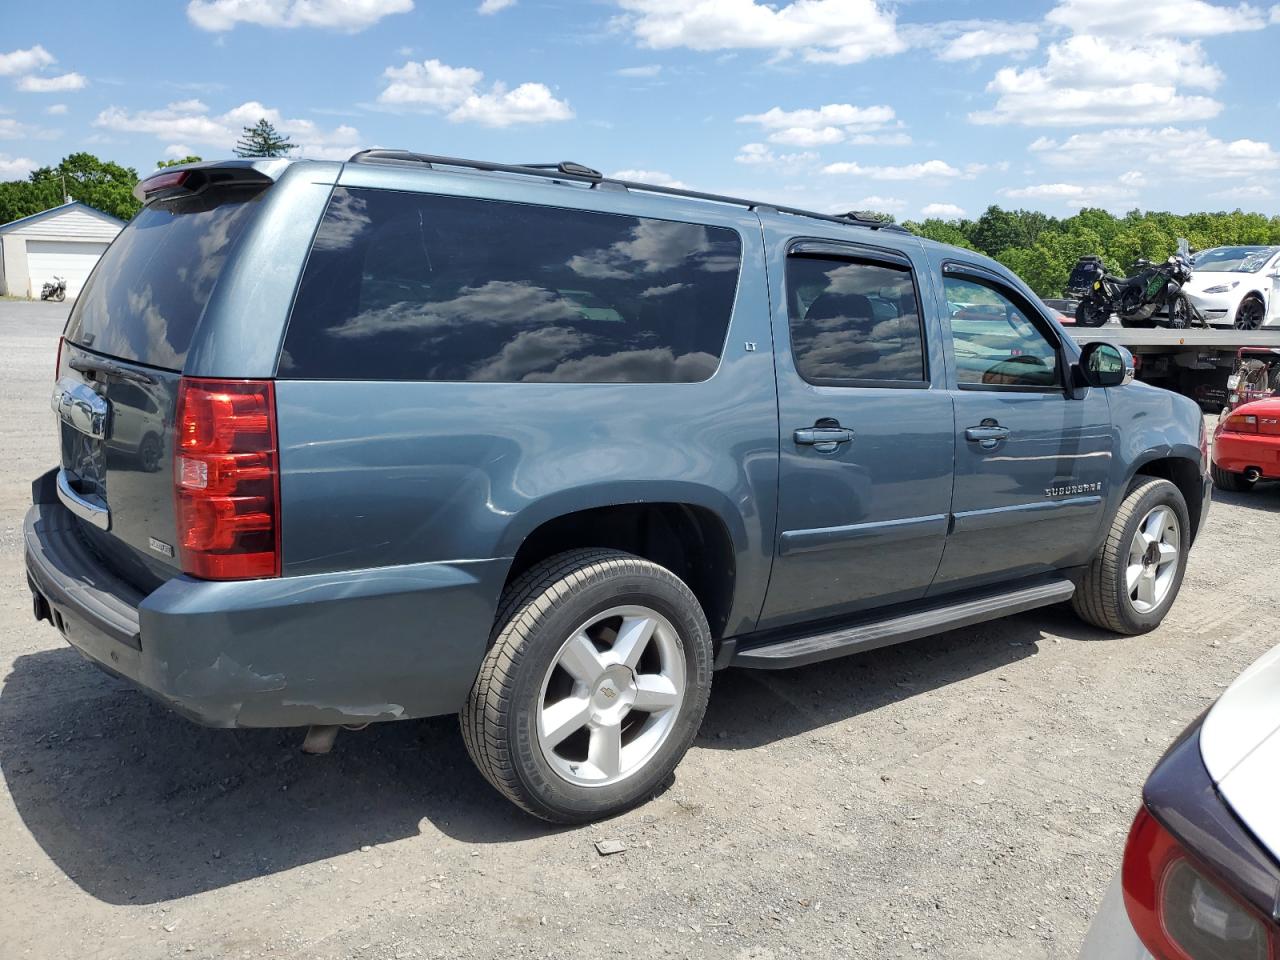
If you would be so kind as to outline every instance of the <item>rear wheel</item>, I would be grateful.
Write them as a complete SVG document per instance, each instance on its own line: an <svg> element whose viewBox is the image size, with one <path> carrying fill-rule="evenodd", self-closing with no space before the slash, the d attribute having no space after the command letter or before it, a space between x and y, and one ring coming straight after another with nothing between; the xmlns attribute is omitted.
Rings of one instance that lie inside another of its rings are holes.
<svg viewBox="0 0 1280 960"><path fill-rule="evenodd" d="M1149 632L1159 626L1176 598L1184 574L1191 529L1185 500L1175 484L1156 478L1140 478L1132 487L1114 516L1108 535L1089 566L1072 599L1073 609L1081 618L1098 627L1127 635Z"/></svg>
<svg viewBox="0 0 1280 960"><path fill-rule="evenodd" d="M1244 474L1226 470L1213 463L1210 470L1213 483L1216 488L1225 492L1248 492L1254 488L1256 482L1247 478Z"/></svg>
<svg viewBox="0 0 1280 960"><path fill-rule="evenodd" d="M1248 330L1260 329L1265 315L1265 305L1261 299L1255 295L1251 295L1244 298L1238 308L1234 323L1235 329Z"/></svg>
<svg viewBox="0 0 1280 960"><path fill-rule="evenodd" d="M1184 329L1191 326L1191 305L1185 296L1178 294L1168 305L1169 326L1174 329Z"/></svg>
<svg viewBox="0 0 1280 960"><path fill-rule="evenodd" d="M460 718L464 739L473 761L493 786L529 813L555 822L584 822L617 814L650 797L672 773L697 733L710 693L712 661L710 632L701 607L686 585L666 568L618 551L580 550L555 556L524 573L504 593L495 639Z"/></svg>

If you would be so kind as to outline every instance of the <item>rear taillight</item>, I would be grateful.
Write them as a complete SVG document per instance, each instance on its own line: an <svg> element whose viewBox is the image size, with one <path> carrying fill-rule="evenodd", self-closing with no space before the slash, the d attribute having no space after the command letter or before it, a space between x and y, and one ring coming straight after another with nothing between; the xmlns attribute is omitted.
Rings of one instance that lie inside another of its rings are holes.
<svg viewBox="0 0 1280 960"><path fill-rule="evenodd" d="M1130 831L1122 868L1122 883L1126 910L1136 933L1156 960L1276 960L1280 955L1268 920L1244 902L1193 857L1178 842L1144 807L1139 812Z"/></svg>
<svg viewBox="0 0 1280 960"><path fill-rule="evenodd" d="M1243 433L1257 433L1259 428L1256 415L1240 414L1231 414L1226 420L1223 429L1228 432Z"/></svg>
<svg viewBox="0 0 1280 960"><path fill-rule="evenodd" d="M280 576L279 521L279 479L273 382L258 380L226 380L183 377L179 386L175 448L174 475L180 565L187 574L207 579L249 579Z"/></svg>

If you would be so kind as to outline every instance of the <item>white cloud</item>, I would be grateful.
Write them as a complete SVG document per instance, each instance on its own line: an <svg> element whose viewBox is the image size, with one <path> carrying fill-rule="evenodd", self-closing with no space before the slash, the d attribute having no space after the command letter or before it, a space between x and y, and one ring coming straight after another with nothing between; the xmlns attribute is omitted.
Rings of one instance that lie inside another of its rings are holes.
<svg viewBox="0 0 1280 960"><path fill-rule="evenodd" d="M1121 174L1118 178L1118 182L1123 185L1129 187L1138 188L1146 186L1147 182L1145 174L1137 170L1131 170Z"/></svg>
<svg viewBox="0 0 1280 960"><path fill-rule="evenodd" d="M195 155L194 151L188 146L184 144L171 144L165 147L163 154L166 159L181 159L186 157Z"/></svg>
<svg viewBox="0 0 1280 960"><path fill-rule="evenodd" d="M623 169L610 174L611 179L623 180L681 189L687 189L688 185L665 172L641 169Z"/></svg>
<svg viewBox="0 0 1280 960"><path fill-rule="evenodd" d="M38 44L30 48L14 50L8 53L0 53L0 76L11 76L29 73L56 62L54 57L42 46Z"/></svg>
<svg viewBox="0 0 1280 960"><path fill-rule="evenodd" d="M24 157L14 157L7 154L0 153L0 181L5 181L25 179L39 166L34 160Z"/></svg>
<svg viewBox="0 0 1280 960"><path fill-rule="evenodd" d="M421 62L411 61L400 67L389 67L383 72L388 84L378 96L378 102L390 108L413 109L444 113L453 122L474 122L493 127L504 127L519 123L540 123L572 119L574 115L567 102L558 100L544 84L526 82L510 90L501 82L493 82L487 91L481 90L484 74L475 68L447 66L434 58Z"/></svg>
<svg viewBox="0 0 1280 960"><path fill-rule="evenodd" d="M935 218L948 220L964 218L965 210L959 206L951 203L936 202L927 204L921 208L921 215L926 218Z"/></svg>
<svg viewBox="0 0 1280 960"><path fill-rule="evenodd" d="M345 159L360 147L360 133L351 126L341 125L331 130L322 129L310 120L285 118L278 110L254 101L248 101L220 115L211 114L208 107L198 99L173 102L160 109L131 112L114 106L102 111L94 121L94 126L119 132L147 133L191 151L187 144L199 144L230 152L245 127L265 118L299 146L293 155L323 159Z"/></svg>
<svg viewBox="0 0 1280 960"><path fill-rule="evenodd" d="M655 64L637 66L622 68L615 71L616 75L625 77L638 78L647 78L656 77L660 73L662 69L661 65Z"/></svg>
<svg viewBox="0 0 1280 960"><path fill-rule="evenodd" d="M45 108L45 113L52 116L64 115L68 112L68 108L66 104L53 104Z"/></svg>
<svg viewBox="0 0 1280 960"><path fill-rule="evenodd" d="M9 117L0 117L0 140L35 139L51 139L57 136L57 131L50 130L21 123Z"/></svg>
<svg viewBox="0 0 1280 960"><path fill-rule="evenodd" d="M1049 23L1076 31L1087 31L1092 34L1107 33L1128 36L1207 36L1262 29L1266 24L1266 18L1261 8L1245 3L1224 6L1199 0L1161 0L1157 2L1139 3L1128 0L1063 0L1045 16ZM1277 16L1273 7L1273 22Z"/></svg>
<svg viewBox="0 0 1280 960"><path fill-rule="evenodd" d="M863 212L899 214L907 208L907 202L899 198L871 195L863 198L851 206L846 212L858 211Z"/></svg>
<svg viewBox="0 0 1280 960"><path fill-rule="evenodd" d="M860 176L875 180L894 181L908 181L930 179L968 178L982 172L987 168L983 165L972 164L960 169L940 159L926 161L897 166L867 166L854 162L840 162L829 164L821 170L826 174Z"/></svg>
<svg viewBox="0 0 1280 960"><path fill-rule="evenodd" d="M1259 184L1248 185L1229 188L1211 193L1211 197L1237 202L1252 202L1265 201L1274 197L1274 191L1265 185ZM1273 13L1280 20L1280 13ZM1280 6L1272 10L1280 12Z"/></svg>
<svg viewBox="0 0 1280 960"><path fill-rule="evenodd" d="M998 97L994 109L970 114L970 121L981 124L1084 125L1106 123L1120 112L1154 123L1203 120L1218 115L1223 105L1210 97L1182 93L1180 87L1214 90L1222 80L1222 71L1207 61L1199 43L1164 39L1132 41L1079 34L1051 46L1044 66L1001 69L985 89Z"/></svg>
<svg viewBox="0 0 1280 960"><path fill-rule="evenodd" d="M22 76L16 87L23 92L41 93L62 92L77 90L84 88L88 82L84 76L78 73L70 72L59 76L47 77L32 75Z"/></svg>
<svg viewBox="0 0 1280 960"><path fill-rule="evenodd" d="M820 158L817 153L808 151L794 153L776 154L764 143L748 143L743 146L735 158L735 162L746 165L770 166L774 165L787 166L797 166L816 161Z"/></svg>
<svg viewBox="0 0 1280 960"><path fill-rule="evenodd" d="M240 23L279 28L315 27L352 32L363 30L387 16L410 11L414 8L413 0L191 0L187 7L187 15L196 26L207 31L220 32L232 30Z"/></svg>
<svg viewBox="0 0 1280 960"><path fill-rule="evenodd" d="M1061 201L1065 207L1074 209L1085 207L1101 206L1115 209L1131 207L1136 203L1136 195L1127 187L1104 184L1083 185L1059 182L1004 189L998 192L1011 199L1023 199L1049 201L1054 200Z"/></svg>
<svg viewBox="0 0 1280 960"><path fill-rule="evenodd" d="M482 15L491 15L515 5L518 0L484 0L477 9L477 12Z"/></svg>
<svg viewBox="0 0 1280 960"><path fill-rule="evenodd" d="M1038 138L1028 148L1046 164L1060 167L1096 169L1130 168L1127 177L1137 172L1134 168L1165 171L1169 179L1205 179L1221 177L1241 178L1280 170L1280 154L1269 143L1244 138L1228 142L1213 136L1204 128L1181 129L1170 126L1162 128L1118 128L1072 135L1061 141L1045 137Z"/></svg>
<svg viewBox="0 0 1280 960"><path fill-rule="evenodd" d="M959 61L997 55L1016 55L1029 53L1039 45L1038 25L1031 23L1001 22L997 21L983 22L956 23L952 28L960 31L942 44L936 56L943 61Z"/></svg>
<svg viewBox="0 0 1280 960"><path fill-rule="evenodd" d="M848 104L828 104L816 109L800 109L788 111L776 106L764 113L740 116L736 122L756 124L768 132L770 142L805 147L810 147L840 143L859 133L880 131L895 122L895 114L892 108L883 105L859 107Z"/></svg>
<svg viewBox="0 0 1280 960"><path fill-rule="evenodd" d="M778 5L768 5L750 0L618 0L625 12L616 22L631 32L642 46L659 49L681 47L699 50L757 49L784 52L800 51L805 60L846 64L903 51L907 45L898 34L894 14L873 0L800 0Z"/></svg>
<svg viewBox="0 0 1280 960"><path fill-rule="evenodd" d="M889 132L887 133L870 133L856 134L846 139L849 144L857 146L904 146L911 145L913 141L911 136L902 132Z"/></svg>

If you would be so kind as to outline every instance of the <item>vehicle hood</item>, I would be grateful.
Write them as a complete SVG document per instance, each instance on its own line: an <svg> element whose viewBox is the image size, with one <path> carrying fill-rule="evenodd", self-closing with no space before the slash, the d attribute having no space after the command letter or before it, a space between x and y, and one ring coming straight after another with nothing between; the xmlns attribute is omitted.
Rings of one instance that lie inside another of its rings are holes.
<svg viewBox="0 0 1280 960"><path fill-rule="evenodd" d="M1222 797L1244 824L1274 857L1280 858L1280 649L1280 645L1257 660L1238 677L1208 713L1200 732L1201 758Z"/></svg>
<svg viewBox="0 0 1280 960"><path fill-rule="evenodd" d="M1240 290L1250 284L1256 285L1257 274L1239 271L1193 271L1192 276L1184 286L1184 290L1189 293L1201 293L1207 288L1223 285L1229 286L1233 283L1238 283L1237 287L1229 291Z"/></svg>

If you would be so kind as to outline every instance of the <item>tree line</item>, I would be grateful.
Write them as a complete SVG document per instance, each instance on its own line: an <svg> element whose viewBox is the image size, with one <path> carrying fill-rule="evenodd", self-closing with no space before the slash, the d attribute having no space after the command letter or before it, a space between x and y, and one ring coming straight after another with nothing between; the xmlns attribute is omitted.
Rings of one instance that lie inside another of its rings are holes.
<svg viewBox="0 0 1280 960"><path fill-rule="evenodd" d="M1175 252L1179 238L1186 238L1194 251L1222 245L1280 244L1280 217L1240 211L1185 214L1132 211L1120 218L1102 209L1086 208L1063 220L1038 211L1006 210L993 204L977 219L906 221L903 226L917 235L977 251L998 260L1016 273L1042 297L1061 297L1072 268L1082 255L1101 255L1109 271L1123 275L1131 272L1137 259L1161 260Z"/></svg>
<svg viewBox="0 0 1280 960"><path fill-rule="evenodd" d="M87 152L75 152L66 157L56 166L38 168L25 180L0 182L0 225L62 205L66 198L80 202L125 221L131 219L142 206L131 193L140 179L136 169L105 160ZM278 133L265 118L253 126L244 128L242 137L234 147L239 157L273 157L286 155L297 146ZM197 155L183 158L157 161L157 169L201 160Z"/></svg>

